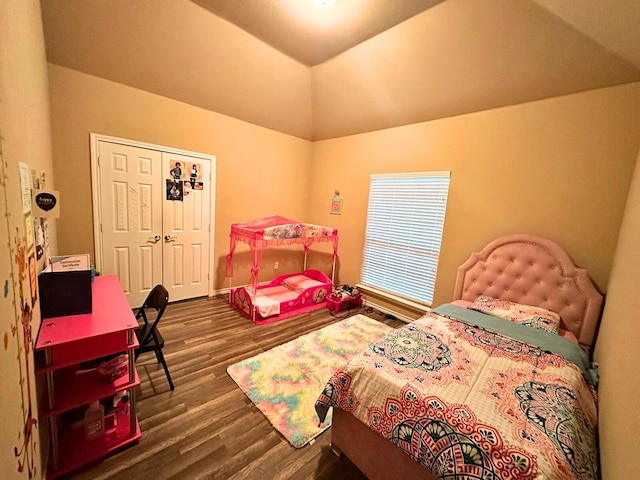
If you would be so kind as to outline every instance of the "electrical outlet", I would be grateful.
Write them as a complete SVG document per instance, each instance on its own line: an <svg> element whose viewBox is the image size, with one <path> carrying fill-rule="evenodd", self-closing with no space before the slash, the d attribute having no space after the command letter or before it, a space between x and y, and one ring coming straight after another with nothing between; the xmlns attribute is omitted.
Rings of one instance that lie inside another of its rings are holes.
<svg viewBox="0 0 640 480"><path fill-rule="evenodd" d="M275 262L274 263L274 270L280 269L279 268L279 262L277 261Z"/></svg>

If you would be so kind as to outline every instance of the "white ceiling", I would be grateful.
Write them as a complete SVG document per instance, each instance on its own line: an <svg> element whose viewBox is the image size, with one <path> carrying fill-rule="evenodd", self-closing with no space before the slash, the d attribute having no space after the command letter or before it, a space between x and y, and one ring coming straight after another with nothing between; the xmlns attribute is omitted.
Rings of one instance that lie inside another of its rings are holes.
<svg viewBox="0 0 640 480"><path fill-rule="evenodd" d="M444 0L338 0L330 8L315 5L313 0L192 0L214 14L227 20L280 51L304 64L311 66L321 63L439 3ZM640 68L640 0L532 0L590 38Z"/></svg>

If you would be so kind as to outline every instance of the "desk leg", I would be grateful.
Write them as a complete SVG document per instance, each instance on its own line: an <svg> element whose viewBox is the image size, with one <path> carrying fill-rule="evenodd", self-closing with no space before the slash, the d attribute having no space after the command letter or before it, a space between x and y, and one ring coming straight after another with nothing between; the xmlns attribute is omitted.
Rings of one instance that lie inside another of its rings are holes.
<svg viewBox="0 0 640 480"><path fill-rule="evenodd" d="M129 391L130 417L130 431L132 437L136 434L136 422L137 418L136 411L136 401L135 388L130 388ZM134 350L130 349L128 352L129 358L129 382L132 383L135 381L135 361ZM132 335L132 331L129 331L129 334Z"/></svg>
<svg viewBox="0 0 640 480"><path fill-rule="evenodd" d="M128 354L128 359L129 379L129 383L133 383L135 380L135 360L134 351L133 349L129 349Z"/></svg>
<svg viewBox="0 0 640 480"><path fill-rule="evenodd" d="M56 416L50 416L50 429L51 445L52 459L53 466L52 471L57 471L59 467L59 456L58 433L58 424Z"/></svg>
<svg viewBox="0 0 640 480"><path fill-rule="evenodd" d="M52 457L53 467L53 471L57 471L59 464L58 426L57 419L55 415L50 416L50 433ZM47 370L45 376L47 392L47 401L49 410L53 410L55 407L55 398L53 372L52 370ZM50 349L45 349L45 364L49 367L52 363L52 354Z"/></svg>
<svg viewBox="0 0 640 480"><path fill-rule="evenodd" d="M137 429L137 425L136 402L136 396L135 391L132 387L130 390L130 400L129 398L130 406L130 432L131 436L135 436Z"/></svg>
<svg viewBox="0 0 640 480"><path fill-rule="evenodd" d="M49 410L53 410L55 407L54 386L53 377L53 370L47 370L45 377L47 392L47 398L48 406ZM51 366L52 362L52 356L51 349L45 349L45 366Z"/></svg>

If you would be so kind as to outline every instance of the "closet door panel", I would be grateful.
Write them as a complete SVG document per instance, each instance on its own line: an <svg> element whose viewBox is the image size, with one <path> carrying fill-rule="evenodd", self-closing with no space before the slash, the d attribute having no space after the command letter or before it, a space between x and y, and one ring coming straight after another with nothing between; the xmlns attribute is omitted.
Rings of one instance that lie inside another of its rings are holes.
<svg viewBox="0 0 640 480"><path fill-rule="evenodd" d="M210 225L211 161L207 159L163 152L163 170L166 174L166 185L167 193L163 210L164 274L164 285L168 288L171 301L208 295L208 267L210 259Z"/></svg>
<svg viewBox="0 0 640 480"><path fill-rule="evenodd" d="M163 190L161 186L161 153L153 150L103 141L98 141L99 188L101 197L100 226L102 238L102 261L101 274L118 276L128 299L132 307L139 307L153 287L162 281L162 245L161 241L162 225Z"/></svg>

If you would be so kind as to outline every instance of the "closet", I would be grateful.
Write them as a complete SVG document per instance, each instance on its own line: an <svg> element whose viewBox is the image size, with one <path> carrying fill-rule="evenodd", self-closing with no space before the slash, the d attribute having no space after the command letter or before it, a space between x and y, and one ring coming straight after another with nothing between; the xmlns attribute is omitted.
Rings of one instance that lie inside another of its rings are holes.
<svg viewBox="0 0 640 480"><path fill-rule="evenodd" d="M91 134L96 269L102 274L114 274L118 276L132 308L139 307L155 284L162 284L168 289L171 301L175 301L209 295L212 291L213 227L215 176L215 156L207 155L117 138Z"/></svg>

